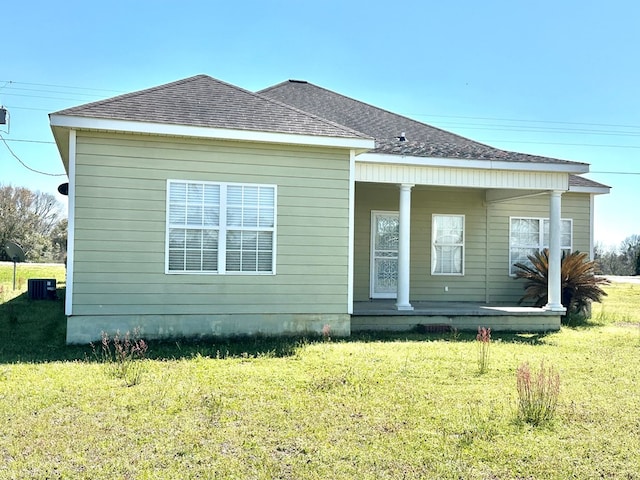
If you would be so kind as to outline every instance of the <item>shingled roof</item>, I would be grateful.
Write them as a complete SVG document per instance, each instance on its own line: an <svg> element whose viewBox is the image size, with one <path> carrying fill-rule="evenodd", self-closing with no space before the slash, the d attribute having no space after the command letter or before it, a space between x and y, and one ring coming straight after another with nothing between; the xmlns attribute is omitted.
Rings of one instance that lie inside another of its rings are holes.
<svg viewBox="0 0 640 480"><path fill-rule="evenodd" d="M602 184L581 176L573 175L569 175L569 183L570 187L594 188L598 188L609 189L610 187L606 185Z"/></svg>
<svg viewBox="0 0 640 480"><path fill-rule="evenodd" d="M289 80L257 92L262 96L277 100L365 134L375 139L376 147L374 153L423 157L499 161L527 163L562 164L579 164L575 162L502 150L466 138L342 95L304 81L296 80ZM405 141L398 139L404 133Z"/></svg>
<svg viewBox="0 0 640 480"><path fill-rule="evenodd" d="M204 75L199 75L155 87L71 108L57 112L51 115L75 116L92 118L192 126L332 137L351 138L369 138L367 135L295 107Z"/></svg>

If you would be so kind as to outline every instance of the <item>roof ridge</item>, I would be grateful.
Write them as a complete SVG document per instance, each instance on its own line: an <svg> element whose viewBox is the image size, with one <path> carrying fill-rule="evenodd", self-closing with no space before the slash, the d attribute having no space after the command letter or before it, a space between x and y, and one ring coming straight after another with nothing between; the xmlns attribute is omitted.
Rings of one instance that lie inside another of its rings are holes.
<svg viewBox="0 0 640 480"><path fill-rule="evenodd" d="M210 77L213 80L253 96L262 100L288 109L304 115L350 133L352 133L365 138L371 138L371 137L363 133L350 128L344 125L340 124L306 111L297 108L290 105L262 95L258 92L254 92L232 84Z"/></svg>
<svg viewBox="0 0 640 480"><path fill-rule="evenodd" d="M371 139L372 137L361 132L346 126L309 112L287 104L271 98L260 95L254 92L250 92L252 93L260 98L277 105L285 107L289 109L305 115L309 117L327 124L341 129L347 132L355 134L358 136Z"/></svg>
<svg viewBox="0 0 640 480"><path fill-rule="evenodd" d="M384 112L393 116L400 117L420 125L429 127L449 135L452 135L465 140L470 141L488 148L507 153L518 153L516 152L509 152L483 143L443 129L407 116L393 112L389 110L355 98L347 96L338 92L322 87L310 82L306 81L295 80L289 79L278 84L259 91L258 93L262 93L286 84L289 83L305 83L316 88L343 98L349 101L353 101Z"/></svg>

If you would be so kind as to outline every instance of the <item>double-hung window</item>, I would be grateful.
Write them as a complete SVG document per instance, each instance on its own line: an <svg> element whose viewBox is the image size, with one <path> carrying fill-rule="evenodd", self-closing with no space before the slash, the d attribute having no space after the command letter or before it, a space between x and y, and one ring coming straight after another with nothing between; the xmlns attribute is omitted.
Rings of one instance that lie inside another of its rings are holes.
<svg viewBox="0 0 640 480"><path fill-rule="evenodd" d="M213 274L236 273L275 274L276 190L275 185L262 185L169 180L167 184L167 232L166 273L208 273Z"/></svg>
<svg viewBox="0 0 640 480"><path fill-rule="evenodd" d="M528 258L536 252L540 251L549 246L549 227L550 223L548 218L522 218L512 217L510 220L510 254L509 263L510 267L509 274L515 275L514 263L521 263L527 265L532 265ZM572 249L572 219L561 219L561 247L563 252L570 253Z"/></svg>
<svg viewBox="0 0 640 480"><path fill-rule="evenodd" d="M432 250L431 267L432 275L464 275L464 258L465 228L465 219L464 215L446 215L434 214L432 218Z"/></svg>

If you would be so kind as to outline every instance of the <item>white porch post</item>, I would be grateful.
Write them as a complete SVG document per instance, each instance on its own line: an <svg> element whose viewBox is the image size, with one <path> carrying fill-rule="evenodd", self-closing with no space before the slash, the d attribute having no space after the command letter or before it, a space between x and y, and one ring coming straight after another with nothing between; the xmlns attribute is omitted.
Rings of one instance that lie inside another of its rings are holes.
<svg viewBox="0 0 640 480"><path fill-rule="evenodd" d="M562 191L552 191L550 194L550 210L549 233L549 256L548 279L548 302L544 309L564 313L565 309L562 304L561 265L561 199Z"/></svg>
<svg viewBox="0 0 640 480"><path fill-rule="evenodd" d="M411 190L414 184L401 184L400 189L399 214L399 230L398 253L398 281L397 302L396 304L397 310L414 310L409 301L410 287L410 236L411 198Z"/></svg>

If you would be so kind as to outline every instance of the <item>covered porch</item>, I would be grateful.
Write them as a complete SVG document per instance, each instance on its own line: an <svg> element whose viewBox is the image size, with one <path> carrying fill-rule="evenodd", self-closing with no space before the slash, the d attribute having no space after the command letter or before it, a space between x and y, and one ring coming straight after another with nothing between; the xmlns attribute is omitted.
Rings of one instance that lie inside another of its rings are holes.
<svg viewBox="0 0 640 480"><path fill-rule="evenodd" d="M488 168L454 168L438 169L428 165L408 166L364 162L364 158L356 162L354 193L354 266L351 323L352 332L371 330L411 330L417 326L476 330L479 326L490 327L495 331L551 331L559 329L565 310L561 303L561 258L563 250L589 251L592 247L591 231L592 207L589 195L572 191L569 172L561 168L555 171L501 170L494 163ZM523 283L515 280L513 264L526 259L526 255L543 247L550 249L548 302L542 309L517 305L523 291Z"/></svg>
<svg viewBox="0 0 640 480"><path fill-rule="evenodd" d="M420 328L425 331L466 330L475 330L479 327L489 327L494 331L535 332L555 331L560 329L562 313L543 308L491 305L469 302L434 302L422 301L412 302L413 310L398 310L395 299L354 302L354 310L351 316L351 331L408 331Z"/></svg>

